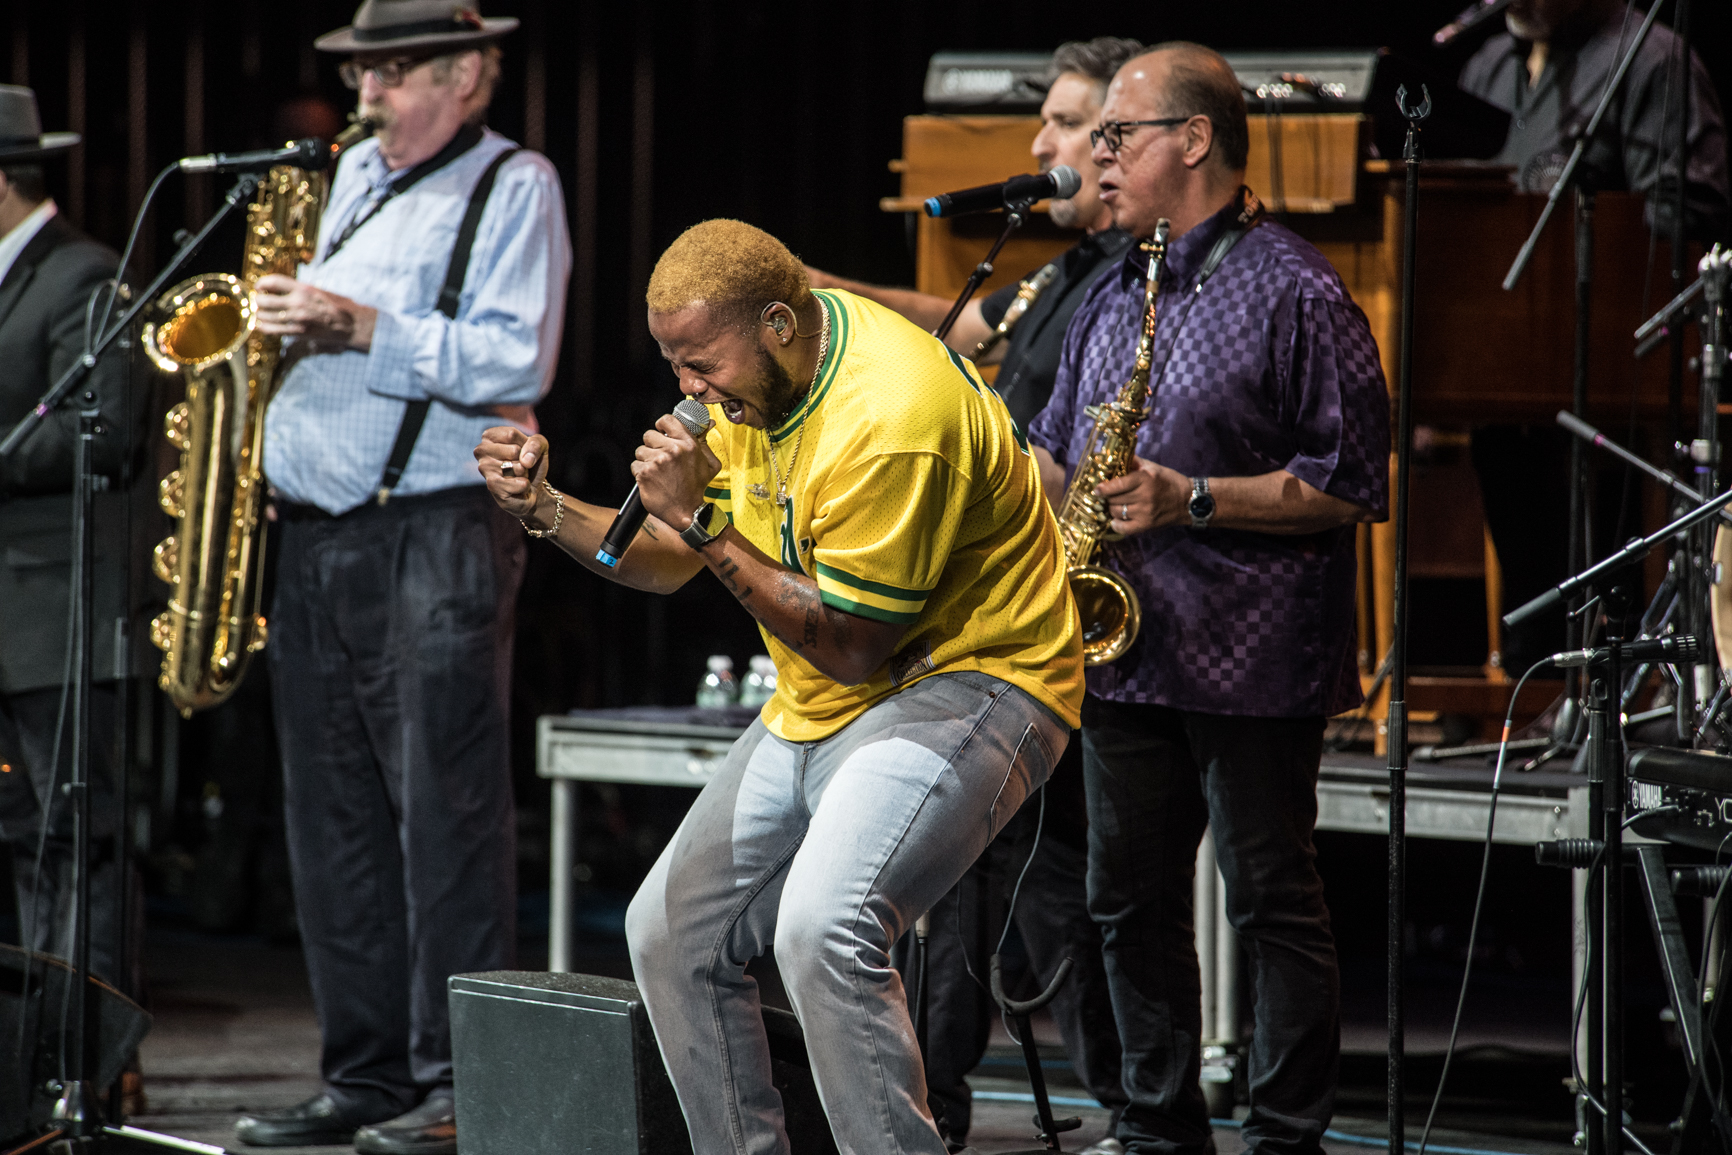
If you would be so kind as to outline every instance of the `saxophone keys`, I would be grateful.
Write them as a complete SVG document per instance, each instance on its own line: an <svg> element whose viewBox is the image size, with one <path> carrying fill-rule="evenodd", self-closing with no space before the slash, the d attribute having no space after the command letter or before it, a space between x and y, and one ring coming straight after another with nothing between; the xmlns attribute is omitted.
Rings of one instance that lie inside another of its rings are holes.
<svg viewBox="0 0 1732 1155"><path fill-rule="evenodd" d="M182 472L177 469L167 474L159 485L159 505L169 516L178 519L185 516L184 499L184 484Z"/></svg>
<svg viewBox="0 0 1732 1155"><path fill-rule="evenodd" d="M153 644L162 650L167 651L172 647L173 629L170 612L163 612L152 619L149 629L150 637ZM165 672L161 678L164 683L168 682L168 676ZM164 684L163 689L169 688Z"/></svg>
<svg viewBox="0 0 1732 1155"><path fill-rule="evenodd" d="M158 544L153 551L153 572L163 582L171 585L175 584L175 571L178 565L178 544L176 538L171 535Z"/></svg>
<svg viewBox="0 0 1732 1155"><path fill-rule="evenodd" d="M190 447L190 412L186 402L180 402L169 409L165 415L164 424L165 437L171 445L184 451Z"/></svg>
<svg viewBox="0 0 1732 1155"><path fill-rule="evenodd" d="M254 631L252 639L246 647L249 653L256 653L262 651L267 645L269 634L267 619L261 615L256 615L254 621Z"/></svg>

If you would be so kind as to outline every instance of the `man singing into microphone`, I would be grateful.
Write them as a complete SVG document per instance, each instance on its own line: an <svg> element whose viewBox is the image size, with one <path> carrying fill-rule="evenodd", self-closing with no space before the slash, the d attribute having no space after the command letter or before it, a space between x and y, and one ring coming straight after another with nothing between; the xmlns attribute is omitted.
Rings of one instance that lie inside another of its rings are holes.
<svg viewBox="0 0 1732 1155"><path fill-rule="evenodd" d="M588 565L636 588L671 592L707 566L757 619L778 669L777 691L699 798L633 901L626 924L636 973L698 1155L785 1155L789 1147L749 962L774 942L782 976L805 1030L813 1071L839 1150L945 1154L927 1106L923 1069L890 946L950 888L1053 766L1077 720L1082 691L1081 654L1061 543L1033 459L1003 404L963 360L892 311L843 291L812 292L800 262L770 235L737 221L715 220L691 228L661 256L648 286L649 326L686 392L726 419L698 442L671 416L646 435L633 467L648 520L615 571L593 560L614 511L573 501L546 484L547 442L510 427L489 430L474 454L499 505Z"/></svg>

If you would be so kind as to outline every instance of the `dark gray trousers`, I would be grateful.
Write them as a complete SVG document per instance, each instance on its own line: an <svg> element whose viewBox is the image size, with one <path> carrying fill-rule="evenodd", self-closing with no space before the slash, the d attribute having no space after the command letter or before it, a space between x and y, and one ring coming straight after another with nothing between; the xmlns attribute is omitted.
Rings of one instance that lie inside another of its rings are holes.
<svg viewBox="0 0 1732 1155"><path fill-rule="evenodd" d="M61 690L57 687L0 696L0 837L10 852L21 938L27 934L37 950L71 961L74 926L74 819L72 801L60 788L71 780L73 753L73 723L69 699L62 732L57 774L53 762L56 723L60 716ZM120 947L115 792L115 686L101 683L91 688L92 849L90 970L130 995L138 993L137 938L130 943L133 964L116 969ZM52 809L46 841L41 843L43 815ZM42 851L42 870L36 870L38 849Z"/></svg>
<svg viewBox="0 0 1732 1155"><path fill-rule="evenodd" d="M1199 1082L1201 1011L1192 911L1196 853L1205 827L1213 830L1229 914L1247 958L1255 1025L1247 1057L1251 1106L1242 1134L1248 1149L1269 1154L1316 1153L1332 1113L1339 1058L1339 980L1335 949L1312 842L1324 720L1209 716L1157 706L1114 703L1088 696L1083 708L1083 755L1089 819L1089 904L1103 932L1106 972L1124 1051L1124 1083L1129 1099L1117 1135L1135 1155L1186 1155L1212 1149L1211 1131Z"/></svg>
<svg viewBox="0 0 1732 1155"><path fill-rule="evenodd" d="M299 921L322 1037L321 1072L329 1093L351 1117L382 1119L412 1107L429 1091L452 1082L446 982L450 974L511 967L515 942L514 814L508 759L508 704L515 600L526 553L521 527L475 487L367 505L336 520L305 507L286 507L268 653L285 778L285 810Z"/></svg>

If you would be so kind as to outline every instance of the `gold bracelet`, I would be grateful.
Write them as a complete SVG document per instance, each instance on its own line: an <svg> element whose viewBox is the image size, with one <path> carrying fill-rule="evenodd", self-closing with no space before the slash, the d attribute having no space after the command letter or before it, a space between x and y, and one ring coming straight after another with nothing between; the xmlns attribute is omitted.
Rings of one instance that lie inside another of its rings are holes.
<svg viewBox="0 0 1732 1155"><path fill-rule="evenodd" d="M548 538L556 536L560 528L566 507L563 502L563 495L544 479L541 484L543 488L555 501L556 510L552 524L546 531L530 528L524 519L518 518L529 536L539 538Z"/></svg>

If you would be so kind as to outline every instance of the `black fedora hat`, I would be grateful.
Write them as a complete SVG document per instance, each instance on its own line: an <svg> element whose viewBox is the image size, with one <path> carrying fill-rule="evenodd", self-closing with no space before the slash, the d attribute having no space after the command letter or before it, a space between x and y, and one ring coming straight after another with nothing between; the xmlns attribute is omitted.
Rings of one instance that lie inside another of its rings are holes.
<svg viewBox="0 0 1732 1155"><path fill-rule="evenodd" d="M68 132L43 133L35 94L31 88L11 85L0 85L0 162L36 160L63 152L78 144L81 139L80 134Z"/></svg>
<svg viewBox="0 0 1732 1155"><path fill-rule="evenodd" d="M440 50L457 51L491 42L518 28L517 18L483 18L473 6L452 0L364 0L356 13L353 24L321 36L314 42L318 50L335 53L362 54L403 50Z"/></svg>

